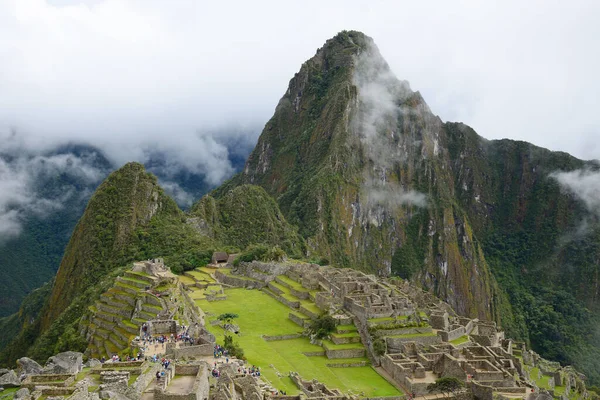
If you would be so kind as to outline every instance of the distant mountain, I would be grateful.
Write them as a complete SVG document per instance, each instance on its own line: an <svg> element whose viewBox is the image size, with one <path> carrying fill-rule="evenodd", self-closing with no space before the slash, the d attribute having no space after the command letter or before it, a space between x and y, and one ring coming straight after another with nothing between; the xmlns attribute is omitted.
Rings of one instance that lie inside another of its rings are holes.
<svg viewBox="0 0 600 400"><path fill-rule="evenodd" d="M102 180L116 168L99 148L84 144L66 144L49 151L35 152L22 148L8 152L0 152L0 188L12 188L17 181L18 193L4 201L0 194L0 223L4 228L0 227L0 273L5 278L0 280L0 317L9 315L17 311L25 295L51 279L56 272L68 241L78 220L81 216L90 197ZM168 159L167 155L157 150L150 154L145 165L159 180L169 194L185 209L213 188L202 174L190 172ZM232 141L228 159L235 171L240 171L243 167L247 153L251 150L241 144ZM8 231L9 227L15 231Z"/></svg>

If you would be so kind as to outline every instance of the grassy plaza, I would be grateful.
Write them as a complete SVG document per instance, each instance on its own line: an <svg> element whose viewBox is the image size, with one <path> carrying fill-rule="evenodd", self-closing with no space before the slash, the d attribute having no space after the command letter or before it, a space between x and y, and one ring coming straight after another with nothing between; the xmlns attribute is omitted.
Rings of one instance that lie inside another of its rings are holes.
<svg viewBox="0 0 600 400"><path fill-rule="evenodd" d="M323 347L311 344L306 337L286 340L266 341L262 336L276 336L300 333L302 329L288 318L291 309L261 291L238 288L234 289L226 289L227 300L211 302L197 299L197 303L207 315L207 328L216 336L218 344L223 342L223 329L218 326L212 326L209 321L214 320L217 315L228 312L238 314L239 318L234 321L240 328L240 333L235 338L244 350L246 358L250 364L259 366L265 378L274 386L292 395L299 392L287 374L291 371L298 372L302 378L308 380L317 379L329 387L356 394L362 397L373 397L399 395L399 391L376 372L371 366L357 367L330 367L326 364L362 361L366 359L329 359L325 356L305 356L305 352L324 352Z"/></svg>

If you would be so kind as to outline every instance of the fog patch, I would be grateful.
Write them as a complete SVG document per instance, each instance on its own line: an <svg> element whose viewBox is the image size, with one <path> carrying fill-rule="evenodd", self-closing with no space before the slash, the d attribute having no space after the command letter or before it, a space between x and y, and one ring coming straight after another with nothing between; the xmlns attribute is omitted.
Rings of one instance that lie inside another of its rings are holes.
<svg viewBox="0 0 600 400"><path fill-rule="evenodd" d="M562 190L573 195L584 204L587 210L596 217L600 217L600 171L596 171L589 169L580 169L567 172L558 171L551 173L550 177L556 180L559 184Z"/></svg>
<svg viewBox="0 0 600 400"><path fill-rule="evenodd" d="M421 207L427 207L427 196L419 192L388 181L388 173L398 165L406 162L409 146L421 145L420 141L411 141L400 130L399 118L407 115L411 112L410 108L402 105L413 94L407 82L398 80L392 72L374 44L368 46L357 58L353 80L358 92L358 106L351 122L351 129L357 134L364 152L369 168L365 175L361 191L370 206L382 206L388 210L395 207L407 205Z"/></svg>
<svg viewBox="0 0 600 400"><path fill-rule="evenodd" d="M48 188L43 185L50 179L55 179L62 175L71 180L85 184L97 184L107 173L90 165L89 155L79 157L72 154L61 154L49 156L39 155L35 156L22 152L17 155L7 155L0 152L0 242L17 236L22 232L24 220L30 216L44 218L62 208L69 199L78 195L75 187L69 184L65 184L58 187Z"/></svg>

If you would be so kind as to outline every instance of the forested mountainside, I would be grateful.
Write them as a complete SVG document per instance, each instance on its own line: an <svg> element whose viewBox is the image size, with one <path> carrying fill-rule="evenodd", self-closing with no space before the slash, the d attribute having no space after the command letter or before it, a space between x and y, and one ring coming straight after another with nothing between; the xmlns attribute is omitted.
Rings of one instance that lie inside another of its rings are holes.
<svg viewBox="0 0 600 400"><path fill-rule="evenodd" d="M0 201L0 272L6 279L0 280L0 317L7 316L17 311L25 295L49 281L55 274L74 228L93 192L115 167L100 149L88 144L67 144L45 151L38 151L8 144L10 151L0 149L0 188L12 193L4 193ZM156 176L182 208L189 208L189 200L199 198L213 188L206 181L204 175L188 171L170 163L166 154L156 151L149 155L145 167ZM247 152L245 144L233 142L228 144L228 161L235 172L243 169Z"/></svg>
<svg viewBox="0 0 600 400"><path fill-rule="evenodd" d="M4 229L0 229L0 272L4 278L0 282L0 317L14 313L19 307L25 295L49 281L55 274L74 226L81 215L89 198L98 185L111 169L110 163L96 148L80 145L60 146L52 151L39 154L29 154L23 151L0 152L0 185L11 185L11 192L3 195L15 198L8 202L8 210L2 210Z"/></svg>
<svg viewBox="0 0 600 400"><path fill-rule="evenodd" d="M4 361L26 353L37 357L61 350L66 343L77 345L80 335L72 327L104 286L131 260L162 256L176 272L203 263L213 249L244 248L259 244L282 247L290 256L327 260L333 265L406 278L441 297L461 315L495 319L506 329L509 336L527 341L542 356L577 366L594 382L600 382L600 352L596 326L600 320L596 290L600 240L597 218L569 186L568 178L598 172L598 165L519 141L486 141L465 124L442 122L429 108L420 94L394 76L372 40L359 32L342 32L326 42L292 79L287 90L264 129L243 171L194 205L188 214L183 213L139 164L128 165L113 174L97 189L72 237L54 283L28 299L17 318L24 327L14 344L3 351ZM44 304L43 319L27 313L36 299ZM72 290L63 283L77 278L78 282Z"/></svg>

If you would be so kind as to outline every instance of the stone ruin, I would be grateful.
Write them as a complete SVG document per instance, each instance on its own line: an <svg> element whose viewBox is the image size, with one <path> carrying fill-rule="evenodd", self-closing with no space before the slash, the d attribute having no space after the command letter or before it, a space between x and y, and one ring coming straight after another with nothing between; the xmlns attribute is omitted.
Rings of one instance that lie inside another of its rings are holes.
<svg viewBox="0 0 600 400"><path fill-rule="evenodd" d="M165 266L163 258L157 258L144 261L134 262L132 272L142 272L154 277L172 277L173 275L170 270L170 269Z"/></svg>
<svg viewBox="0 0 600 400"><path fill-rule="evenodd" d="M301 285L303 289L313 291L315 303L321 310L337 317L343 324L354 322L372 363L383 368L396 384L417 395L428 395L427 386L442 377L454 377L466 383L478 399L487 400L500 396L505 398L526 397L541 391L523 365L538 365L541 374L548 376L551 388L557 382L566 387L565 393L575 390L586 392L581 378L574 371L555 365L544 370L540 357L525 350L524 345L508 340L494 322L457 316L450 306L429 293L398 279L382 279L353 269L342 269L297 263L264 263L255 262L241 264L232 270L227 283L234 286L266 288L276 291L271 282L284 283L277 277L284 275ZM316 382L304 381L301 377L291 374L292 378L306 397L337 398L341 394ZM383 356L375 355L372 343L378 336L384 340L387 350ZM292 308L297 307L296 303L275 294L276 299ZM303 293L289 287L292 294L300 298ZM245 279L233 280L236 275ZM370 321L389 321L375 324ZM309 311L302 309L308 316Z"/></svg>
<svg viewBox="0 0 600 400"><path fill-rule="evenodd" d="M289 374L291 379L301 392L303 394L309 399L319 399L342 400L358 400L358 397L352 396L347 396L343 394L337 389L332 389L328 388L323 384L314 379L310 381L303 380L298 374L293 372Z"/></svg>

